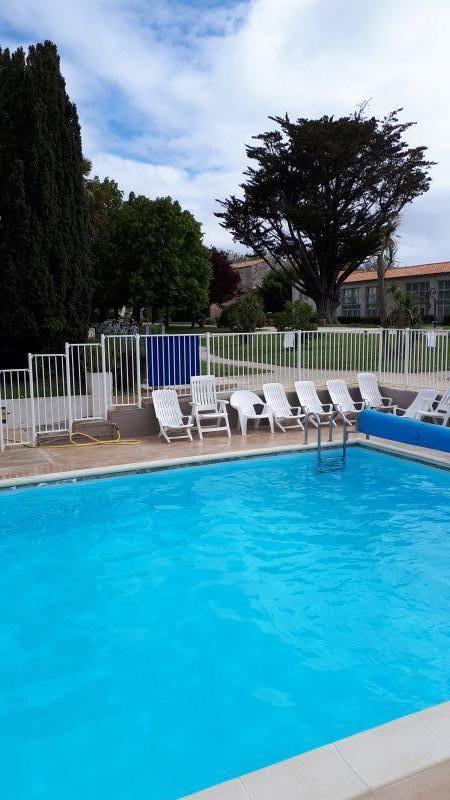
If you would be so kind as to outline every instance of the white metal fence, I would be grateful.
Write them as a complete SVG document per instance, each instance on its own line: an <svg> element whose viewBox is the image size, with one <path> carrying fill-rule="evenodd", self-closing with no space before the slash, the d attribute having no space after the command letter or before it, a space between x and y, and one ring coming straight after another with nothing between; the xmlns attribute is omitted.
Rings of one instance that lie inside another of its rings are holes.
<svg viewBox="0 0 450 800"><path fill-rule="evenodd" d="M225 392L240 388L259 389L264 382L279 382L290 388L297 379L310 379L322 387L328 378L341 377L353 384L359 371L373 371L383 385L402 388L434 387L443 390L450 387L450 330L359 329L334 330L234 333L211 333L149 336L131 335L102 336L99 343L67 344L63 354L30 354L28 368L0 370L0 450L12 445L35 444L38 434L70 432L75 421L107 419L109 409L119 406L141 406L143 397L150 397L154 388L173 387L181 396L189 393L190 376L194 374L214 374L217 378L219 391Z"/></svg>
<svg viewBox="0 0 450 800"><path fill-rule="evenodd" d="M70 412L70 399L67 376L67 359L65 354L29 354L29 365L31 396L31 406L33 417L34 439L37 434L65 432L69 430L71 425Z"/></svg>
<svg viewBox="0 0 450 800"><path fill-rule="evenodd" d="M30 373L28 369L10 369L0 371L0 412L1 416L0 427L0 449L10 446L32 444L34 435L30 379Z"/></svg>
<svg viewBox="0 0 450 800"><path fill-rule="evenodd" d="M106 387L104 400L106 408L110 406L129 406L136 405L140 406L142 385L141 378L141 340L148 338L137 335L111 335L101 337L101 346L103 354L104 373L109 376L110 388Z"/></svg>
<svg viewBox="0 0 450 800"><path fill-rule="evenodd" d="M97 343L89 343L87 344L66 344L66 359L67 383L69 402L69 417L70 423L90 419L103 419L105 415L104 379L102 345Z"/></svg>

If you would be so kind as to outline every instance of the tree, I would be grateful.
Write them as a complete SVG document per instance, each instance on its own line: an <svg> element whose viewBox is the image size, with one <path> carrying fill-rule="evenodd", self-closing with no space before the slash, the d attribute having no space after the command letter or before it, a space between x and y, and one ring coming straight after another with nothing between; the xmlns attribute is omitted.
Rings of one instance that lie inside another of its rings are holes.
<svg viewBox="0 0 450 800"><path fill-rule="evenodd" d="M397 328L410 328L422 324L422 318L420 308L418 302L411 294L404 292L397 286L392 286L389 290L395 303L394 307L387 319L387 324L392 327Z"/></svg>
<svg viewBox="0 0 450 800"><path fill-rule="evenodd" d="M101 181L97 175L92 179L86 178L90 171L90 164L86 176L85 185L89 209L89 229L92 245L91 244L94 281L93 309L101 322L106 319L111 311L115 317L118 309L124 304L124 297L126 293L126 284L120 270L116 269L114 263L114 252L112 246L112 232L114 228L116 215L120 213L123 205L123 193L116 182L107 177Z"/></svg>
<svg viewBox="0 0 450 800"><path fill-rule="evenodd" d="M109 220L113 214L121 208L123 203L123 191L119 189L118 184L113 180L107 177L102 180L97 176L93 178L87 178L92 168L91 164L85 159L87 174L85 171L85 188L87 197L89 214L89 233L94 240L96 236Z"/></svg>
<svg viewBox="0 0 450 800"><path fill-rule="evenodd" d="M294 123L287 117L271 117L279 128L255 137L257 144L247 147L247 154L253 165L244 172L243 198L232 196L221 203L223 210L217 214L223 226L231 231L236 240L249 247L273 268L294 270L296 286L300 293L314 300L320 317L333 321L339 300L340 288L346 278L370 256L378 253L389 228L389 221L417 196L428 190L430 181L428 170L432 162L425 160L425 147L409 147L402 138L413 123L399 123L397 110L381 120L366 117L363 107L351 115L337 119L327 116L317 119L300 118Z"/></svg>
<svg viewBox="0 0 450 800"><path fill-rule="evenodd" d="M84 340L89 320L92 287L89 252L88 209L83 178L83 162L80 131L76 108L67 95L55 45L48 41L30 47L26 57L22 47L15 51L0 50L0 238L0 348L2 363L17 363L29 351L60 349L66 339Z"/></svg>
<svg viewBox="0 0 450 800"><path fill-rule="evenodd" d="M284 310L286 303L292 298L292 288L295 276L287 270L269 270L264 276L257 290L262 300L266 312L280 312Z"/></svg>
<svg viewBox="0 0 450 800"><path fill-rule="evenodd" d="M203 246L201 227L190 212L181 210L180 204L169 197L152 200L132 194L111 216L110 222L102 233L96 261L96 273L102 275L102 282L106 282L109 275L109 283L115 294L115 304L130 304L133 309L133 316L138 320L143 308L168 311L175 308L187 309L193 314L203 308L208 303L208 291L212 270L207 249Z"/></svg>
<svg viewBox="0 0 450 800"><path fill-rule="evenodd" d="M385 278L386 271L394 265L397 249L397 243L394 234L396 228L398 224L397 218L394 218L386 231L385 237L382 241L381 246L376 256L377 285L378 289L378 308L380 321L383 325L386 320L386 301Z"/></svg>
<svg viewBox="0 0 450 800"><path fill-rule="evenodd" d="M226 307L222 315L221 320L221 325L228 325L242 332L253 332L255 328L264 326L265 322L265 315L261 300L256 292L249 292Z"/></svg>
<svg viewBox="0 0 450 800"><path fill-rule="evenodd" d="M211 303L216 303L221 306L226 302L232 299L236 296L239 283L239 276L237 272L231 268L231 262L228 253L222 250L212 247L210 251L210 257L212 268L212 278L209 289L209 299Z"/></svg>

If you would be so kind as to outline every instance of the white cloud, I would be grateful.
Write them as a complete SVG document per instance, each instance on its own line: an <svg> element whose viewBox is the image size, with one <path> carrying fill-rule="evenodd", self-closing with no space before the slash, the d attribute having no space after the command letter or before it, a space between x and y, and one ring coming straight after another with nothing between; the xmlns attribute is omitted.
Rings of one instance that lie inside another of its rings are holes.
<svg viewBox="0 0 450 800"><path fill-rule="evenodd" d="M429 144L431 158L438 161L431 191L403 215L400 259L411 262L439 260L450 257L450 238L446 230L446 211L450 201L450 113L442 89L449 73L448 35L450 7L446 0L379 0L378 4L367 0L250 0L215 7L211 2L204 11L199 4L141 0L66 0L63 14L57 0L23 0L0 11L0 15L26 40L49 37L58 43L70 93L79 105L86 151L99 175L111 175L126 189L153 195L170 194L192 210L204 224L208 241L229 245L230 239L214 219L215 199L237 191L245 161L244 145L252 135L268 127L267 115L288 112L294 116L347 113L363 100L371 99L371 110L378 114L403 105L405 118L419 122L411 132L411 141Z"/></svg>

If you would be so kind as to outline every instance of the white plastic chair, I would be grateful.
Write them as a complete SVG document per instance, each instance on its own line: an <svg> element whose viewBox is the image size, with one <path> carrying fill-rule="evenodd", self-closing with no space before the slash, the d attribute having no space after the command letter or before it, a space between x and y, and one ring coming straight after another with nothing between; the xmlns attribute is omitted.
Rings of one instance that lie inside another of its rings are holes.
<svg viewBox="0 0 450 800"><path fill-rule="evenodd" d="M431 418L436 423L441 421L443 426L446 426L450 421L450 389L447 389L442 396L440 400L433 403L434 407L428 411L421 411L417 412L417 418L422 419Z"/></svg>
<svg viewBox="0 0 450 800"><path fill-rule="evenodd" d="M336 428L336 423L335 418L337 413L332 404L322 403L319 397L315 386L312 381L302 380L304 381L296 381L294 385L301 406L307 418L307 423L311 422L316 428L320 425L330 425Z"/></svg>
<svg viewBox="0 0 450 800"><path fill-rule="evenodd" d="M228 400L218 400L216 392L216 377L209 375L204 376L192 376L190 384L192 401L191 404L199 437L202 441L204 432L223 431L227 431L228 438L231 435L227 411ZM215 421L214 425L202 426L202 421L210 422Z"/></svg>
<svg viewBox="0 0 450 800"><path fill-rule="evenodd" d="M274 432L274 427L273 412L269 405L265 403L254 393L248 390L240 390L233 393L230 398L230 405L237 410L241 432L244 437L247 433L247 426L248 420L254 420L257 428L261 420L267 419L272 433ZM260 413L256 412L255 406L262 405L263 407Z"/></svg>
<svg viewBox="0 0 450 800"><path fill-rule="evenodd" d="M415 419L421 419L424 415L424 414L433 410L433 404L437 399L439 392L434 389L420 389L411 404L406 409L396 408L395 414L408 418Z"/></svg>
<svg viewBox="0 0 450 800"><path fill-rule="evenodd" d="M357 416L366 407L364 401L354 401L351 396L344 380L340 379L333 379L326 382L329 394L335 409L346 425L351 427ZM351 415L355 418L353 420L349 419Z"/></svg>
<svg viewBox="0 0 450 800"><path fill-rule="evenodd" d="M379 389L377 377L374 373L365 372L357 373L357 379L360 392L362 398L368 408L380 410L386 409L388 411L393 411L395 407L392 398L382 396Z"/></svg>
<svg viewBox="0 0 450 800"><path fill-rule="evenodd" d="M301 411L301 407L294 407L290 406L283 384L277 383L269 383L263 385L263 390L266 402L272 410L275 424L284 432L289 428L298 428L303 431L305 430L301 420L305 419L305 415ZM287 422L292 424L285 424Z"/></svg>
<svg viewBox="0 0 450 800"><path fill-rule="evenodd" d="M160 426L160 431L159 435L164 437L169 444L172 440L186 438L192 440L191 428L193 427L192 415L182 415L178 397L175 390L171 389L153 390L152 396L153 404L156 416ZM185 431L179 435L169 436L171 430Z"/></svg>

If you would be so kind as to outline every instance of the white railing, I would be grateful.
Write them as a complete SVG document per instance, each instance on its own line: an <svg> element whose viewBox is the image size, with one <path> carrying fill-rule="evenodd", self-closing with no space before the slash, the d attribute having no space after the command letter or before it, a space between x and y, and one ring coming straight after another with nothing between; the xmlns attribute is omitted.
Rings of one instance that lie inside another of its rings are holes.
<svg viewBox="0 0 450 800"><path fill-rule="evenodd" d="M110 389L105 385L105 395L104 400L105 414L107 408L113 406L141 406L141 392L142 388L141 371L140 338L147 338L136 335L111 335L101 337L101 345L103 356L104 371L109 376Z"/></svg>
<svg viewBox="0 0 450 800"><path fill-rule="evenodd" d="M31 405L33 416L34 440L37 434L68 432L71 427L71 406L67 376L67 359L65 354L29 354L29 365L31 396Z"/></svg>
<svg viewBox="0 0 450 800"><path fill-rule="evenodd" d="M299 376L299 332L257 332L253 333L206 334L205 356L209 373L217 377L219 387L222 391L240 388L258 388L265 382L279 382L290 387Z"/></svg>
<svg viewBox="0 0 450 800"><path fill-rule="evenodd" d="M4 451L5 447L29 444L33 443L34 432L32 418L32 403L30 389L30 374L28 369L9 369L0 371L0 449Z"/></svg>
<svg viewBox="0 0 450 800"><path fill-rule="evenodd" d="M69 416L71 423L75 421L103 419L105 415L105 387L109 401L108 405L111 406L111 376L103 369L103 354L101 344L94 343L86 344L66 344L66 368L69 403Z"/></svg>
<svg viewBox="0 0 450 800"><path fill-rule="evenodd" d="M383 385L402 388L434 387L443 390L450 387L450 330L353 328L334 330L234 333L213 333L142 336L138 335L120 335L102 336L100 343L67 344L63 354L30 354L28 369L0 369L0 449L14 445L35 444L38 434L70 432L75 421L107 419L110 408L124 406L142 407L142 397L149 397L155 388L172 387L182 396L190 393L190 377L194 374L212 374L217 377L219 391L225 392L240 388L260 389L264 382L280 382L289 389L297 379L310 379L322 387L328 378L342 377L349 383L355 383L358 371L374 372Z"/></svg>

